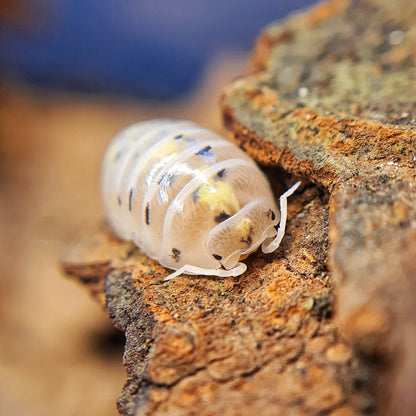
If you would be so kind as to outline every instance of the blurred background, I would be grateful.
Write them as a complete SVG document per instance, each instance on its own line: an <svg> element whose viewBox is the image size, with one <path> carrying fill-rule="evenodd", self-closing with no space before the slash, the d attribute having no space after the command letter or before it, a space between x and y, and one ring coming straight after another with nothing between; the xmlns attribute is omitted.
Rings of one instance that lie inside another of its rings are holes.
<svg viewBox="0 0 416 416"><path fill-rule="evenodd" d="M260 30L268 23L282 18L292 11L316 3L310 0L26 0L0 0L0 360L0 414L12 416L117 415L115 403L125 379L122 363L123 336L114 329L106 315L84 290L62 276L59 269L59 257L77 235L102 217L98 183L100 162L106 146L114 134L124 126L139 120L160 117L186 118L217 131L221 130L219 99L223 86L233 79L244 74L249 53Z"/></svg>

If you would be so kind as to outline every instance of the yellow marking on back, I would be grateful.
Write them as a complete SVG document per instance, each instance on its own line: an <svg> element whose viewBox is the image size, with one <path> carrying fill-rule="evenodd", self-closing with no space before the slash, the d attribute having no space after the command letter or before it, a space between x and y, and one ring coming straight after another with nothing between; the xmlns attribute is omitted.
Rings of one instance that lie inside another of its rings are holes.
<svg viewBox="0 0 416 416"><path fill-rule="evenodd" d="M236 227L238 231L242 236L244 238L248 237L250 235L252 228L252 222L250 218L248 217L244 217L236 226Z"/></svg>
<svg viewBox="0 0 416 416"><path fill-rule="evenodd" d="M231 216L235 214L240 209L240 205L232 188L228 183L221 181L217 181L210 179L201 186L198 192L199 201L208 204L211 210L212 210L216 213L224 212Z"/></svg>
<svg viewBox="0 0 416 416"><path fill-rule="evenodd" d="M162 145L162 143L155 148L153 152L154 156L155 154L155 159L161 160L162 159L167 156L171 155L175 155L182 150L182 149L178 142L171 140L173 141L168 141Z"/></svg>

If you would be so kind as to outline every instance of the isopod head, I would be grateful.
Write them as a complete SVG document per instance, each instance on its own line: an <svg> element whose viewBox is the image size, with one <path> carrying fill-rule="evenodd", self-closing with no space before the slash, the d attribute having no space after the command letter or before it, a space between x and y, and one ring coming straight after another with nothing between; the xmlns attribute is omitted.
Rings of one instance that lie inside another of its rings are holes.
<svg viewBox="0 0 416 416"><path fill-rule="evenodd" d="M213 275L223 277L241 275L246 269L246 265L240 261L261 247L264 253L271 253L278 248L284 235L287 215L287 198L301 185L298 181L280 197L280 212L272 201L260 198L252 201L237 211L234 215L227 217L209 231L205 243L206 250L214 259L218 261L218 265L209 269L202 268L190 265L185 266L168 276L165 281L183 273Z"/></svg>

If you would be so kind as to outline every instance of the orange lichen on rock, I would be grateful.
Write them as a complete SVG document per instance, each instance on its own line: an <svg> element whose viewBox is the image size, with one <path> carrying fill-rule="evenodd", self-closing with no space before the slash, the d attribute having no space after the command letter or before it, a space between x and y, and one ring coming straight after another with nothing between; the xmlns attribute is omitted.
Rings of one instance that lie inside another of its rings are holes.
<svg viewBox="0 0 416 416"><path fill-rule="evenodd" d="M348 372L347 367L361 368L357 358L342 351L343 359L326 358L326 350L342 341L337 329L330 320L332 286L324 260L327 252L328 224L327 195L310 185L292 199L289 209L289 222L286 236L280 250L274 255L257 254L250 256L248 272L237 278L228 279L182 276L170 282L162 282L168 272L127 243L115 239L107 227L101 226L89 231L76 243L63 262L65 270L93 291L97 299L105 299L105 307L117 326L126 332L125 362L129 379L119 402L120 413L127 415L193 414L196 410L200 415L235 413L246 415L256 412L263 414L298 414L317 413L334 409L346 403L361 412L354 401L356 395L362 397L361 403L372 403L368 392L355 390L354 381L366 376L359 370ZM295 255L297 248L302 248L304 256ZM313 344L321 346L314 350Z"/></svg>
<svg viewBox="0 0 416 416"><path fill-rule="evenodd" d="M416 75L416 55L411 27L416 23L416 8L412 2L401 0L393 10L386 0L346 2L339 9L336 2L322 4L317 11L301 16L296 16L283 25L268 28L259 40L261 55L253 58L257 72L228 86L222 99L225 123L231 132L232 139L261 162L272 165L276 162L285 170L326 189L329 193L329 271L335 287L336 299L335 319L344 335L352 342L356 353L368 360L369 370L377 380L377 393L383 410L388 414L412 414L416 412L416 402L402 386L404 378L416 386L416 365L411 356L415 346L408 334L416 332L415 272L416 268ZM271 115L270 106L262 107L260 96L267 89L275 89L278 100ZM297 32L293 28L302 21L313 20L316 14L326 16L315 25L307 26ZM295 31L292 39L285 43L273 41L289 30ZM336 352L330 349L325 359L333 359ZM264 38L270 47L266 54ZM378 366L371 365L371 360L378 361ZM400 400L407 404L400 410Z"/></svg>

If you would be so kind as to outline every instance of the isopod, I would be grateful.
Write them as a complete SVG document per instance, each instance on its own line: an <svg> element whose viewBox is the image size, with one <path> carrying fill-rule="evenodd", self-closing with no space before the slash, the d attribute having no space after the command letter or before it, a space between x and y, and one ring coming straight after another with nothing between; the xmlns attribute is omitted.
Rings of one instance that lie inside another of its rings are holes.
<svg viewBox="0 0 416 416"><path fill-rule="evenodd" d="M179 120L157 119L134 124L121 131L111 142L105 154L102 166L102 194L106 215L112 229L121 239L130 240L164 267L174 270L165 280L184 274L212 275L223 277L241 275L248 267L240 261L256 250L261 244L263 253L273 252L279 246L285 231L287 208L287 198L300 186L299 181L280 197L280 211L277 207L268 180L252 159L234 144L218 135L191 122Z"/></svg>

